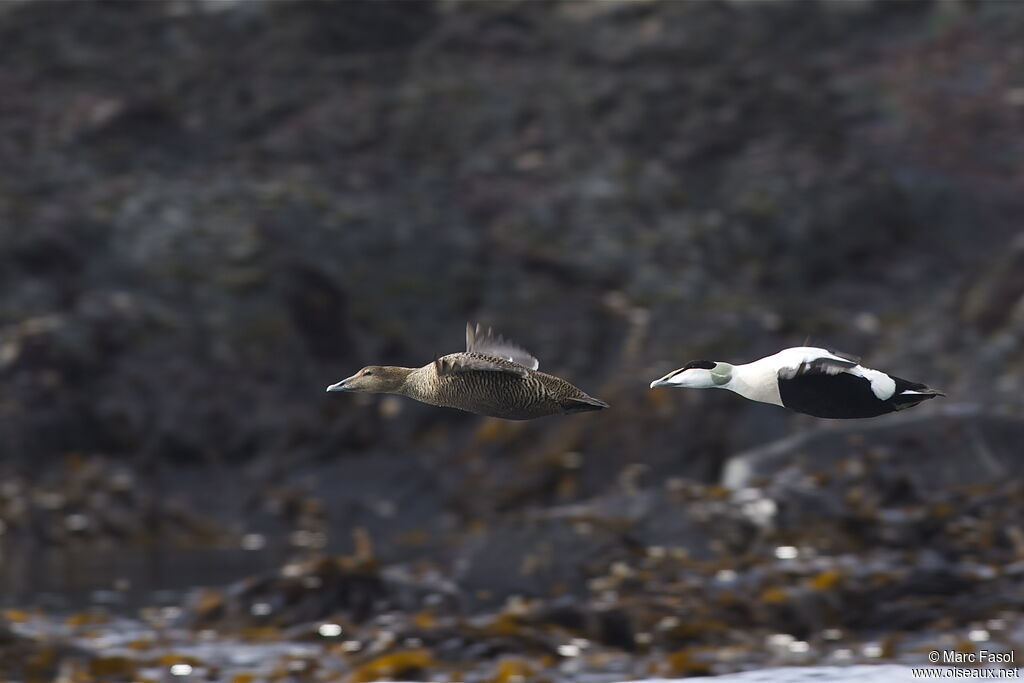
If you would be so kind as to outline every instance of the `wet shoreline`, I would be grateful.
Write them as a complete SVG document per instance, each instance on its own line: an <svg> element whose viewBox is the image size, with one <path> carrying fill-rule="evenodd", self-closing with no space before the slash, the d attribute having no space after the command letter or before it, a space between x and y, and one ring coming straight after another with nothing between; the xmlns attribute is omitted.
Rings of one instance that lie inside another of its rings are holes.
<svg viewBox="0 0 1024 683"><path fill-rule="evenodd" d="M427 521L418 515L425 507L373 503L374 468L364 469L364 484L348 469L325 465L315 487L288 498L265 497L271 510L307 527L263 535L249 529L233 536L234 549L107 549L90 556L80 540L27 557L36 590L63 591L59 603L40 591L26 598L5 594L6 620L24 647L69 648L68 667L117 666L141 676L175 653L202 678L229 681L236 675L268 676L287 661L292 681L373 680L376 675L435 679L454 675L480 682L505 674L565 680L609 681L624 677L708 675L785 665L844 665L885 662L927 667L921 656L930 649L1013 651L1024 635L1020 594L1024 574L1013 541L1014 520L1024 513L1024 487L999 474L1015 462L1017 421L957 409L897 419L887 424L823 429L739 455L724 471L732 487L672 479L657 485L629 479L592 500L495 516L485 523L466 516L453 528L451 513L437 506L438 543L410 531ZM986 451L986 458L965 478L957 439ZM932 467L923 473L907 454L908 437L918 443ZM323 523L343 516L363 522L373 513L383 527ZM110 645L123 633L140 634L135 652ZM281 548L297 541L327 544L325 548ZM942 453L928 445L931 433L952 450ZM236 661L228 654L241 643L249 661ZM353 514L355 498L366 510ZM352 531L345 544L339 530Z"/></svg>

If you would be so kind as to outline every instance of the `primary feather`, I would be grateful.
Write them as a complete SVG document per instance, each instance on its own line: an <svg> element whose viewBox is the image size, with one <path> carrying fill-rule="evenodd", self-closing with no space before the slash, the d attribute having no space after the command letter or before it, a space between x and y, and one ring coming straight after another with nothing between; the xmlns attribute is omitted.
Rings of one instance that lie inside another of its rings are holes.
<svg viewBox="0 0 1024 683"><path fill-rule="evenodd" d="M478 322L474 330L471 324L467 322L466 331L466 352L502 358L525 367L531 370L536 370L540 367L538 359L521 347L504 339L499 335L495 335L492 328L488 328L487 333L483 334L482 328Z"/></svg>

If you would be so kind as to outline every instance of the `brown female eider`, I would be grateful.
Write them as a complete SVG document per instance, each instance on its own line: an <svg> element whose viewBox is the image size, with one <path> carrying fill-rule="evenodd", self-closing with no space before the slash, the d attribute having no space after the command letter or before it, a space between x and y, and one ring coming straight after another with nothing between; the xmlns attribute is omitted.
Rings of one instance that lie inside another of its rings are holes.
<svg viewBox="0 0 1024 683"><path fill-rule="evenodd" d="M608 404L588 395L563 379L538 371L539 361L526 351L496 335L489 328L485 336L478 324L475 330L467 323L466 334L466 351L445 355L420 368L385 366L367 366L354 375L328 387L327 392L342 391L399 394L431 405L454 408L477 414L511 420L525 420L552 415L592 411L607 408Z"/></svg>

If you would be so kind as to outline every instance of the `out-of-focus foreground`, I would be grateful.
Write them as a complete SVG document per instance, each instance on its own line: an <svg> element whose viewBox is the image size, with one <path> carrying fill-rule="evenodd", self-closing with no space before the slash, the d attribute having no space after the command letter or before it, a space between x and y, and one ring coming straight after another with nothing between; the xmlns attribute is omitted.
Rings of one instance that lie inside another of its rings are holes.
<svg viewBox="0 0 1024 683"><path fill-rule="evenodd" d="M0 497L0 673L13 680L108 680L367 681L385 677L497 682L713 673L779 664L899 661L924 666L928 649L997 650L1024 644L1024 484L1022 473L1024 342L1024 6L1014 3L273 3L170 0L158 3L11 3L0 6ZM324 394L324 387L369 363L416 365L461 348L467 319L492 325L536 354L544 368L613 404L607 412L523 423L501 422L388 397ZM721 392L649 391L648 382L696 357L743 362L811 337L950 395L909 412L856 423L817 421Z"/></svg>

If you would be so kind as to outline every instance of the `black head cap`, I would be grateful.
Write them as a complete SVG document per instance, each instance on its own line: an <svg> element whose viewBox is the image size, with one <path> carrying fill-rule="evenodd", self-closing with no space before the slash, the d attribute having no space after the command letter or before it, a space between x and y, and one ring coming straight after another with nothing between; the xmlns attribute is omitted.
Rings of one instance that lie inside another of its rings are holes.
<svg viewBox="0 0 1024 683"><path fill-rule="evenodd" d="M687 363L683 370L694 369L712 369L716 366L715 362L704 360L695 360Z"/></svg>

